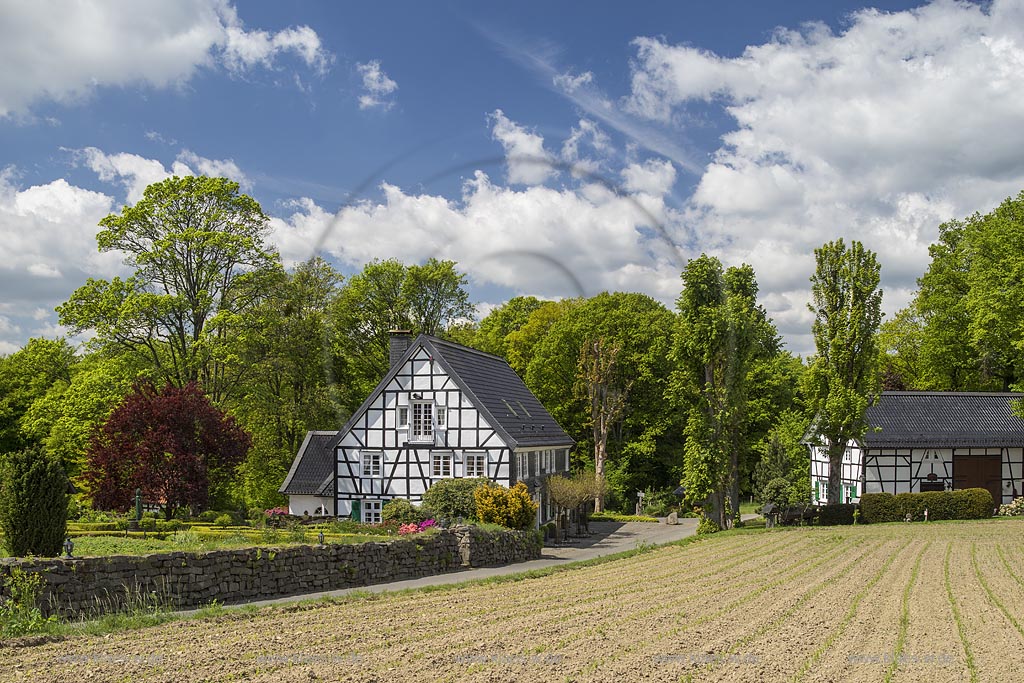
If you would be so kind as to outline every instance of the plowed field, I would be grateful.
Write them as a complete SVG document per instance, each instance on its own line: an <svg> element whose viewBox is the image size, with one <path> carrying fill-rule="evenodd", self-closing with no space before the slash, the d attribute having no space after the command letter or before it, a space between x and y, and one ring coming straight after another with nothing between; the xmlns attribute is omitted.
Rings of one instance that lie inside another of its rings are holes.
<svg viewBox="0 0 1024 683"><path fill-rule="evenodd" d="M0 680L51 681L439 681L927 681L931 682L1013 680L1024 670L1024 521L1003 521L813 528L713 537L689 545L668 547L634 557L518 582L469 586L453 590L360 598L344 604L322 604L188 621L101 637L81 637L43 644L0 647Z"/></svg>

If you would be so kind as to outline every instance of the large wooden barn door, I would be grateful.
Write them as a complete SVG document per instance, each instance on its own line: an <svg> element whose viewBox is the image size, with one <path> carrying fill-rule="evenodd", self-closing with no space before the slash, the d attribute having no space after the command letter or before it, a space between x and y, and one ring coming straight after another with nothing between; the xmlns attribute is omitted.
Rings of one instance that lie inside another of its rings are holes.
<svg viewBox="0 0 1024 683"><path fill-rule="evenodd" d="M1002 474L1001 457L997 455L962 455L954 453L953 460L953 477L954 489L979 488L985 488L991 492L996 505L1002 504Z"/></svg>

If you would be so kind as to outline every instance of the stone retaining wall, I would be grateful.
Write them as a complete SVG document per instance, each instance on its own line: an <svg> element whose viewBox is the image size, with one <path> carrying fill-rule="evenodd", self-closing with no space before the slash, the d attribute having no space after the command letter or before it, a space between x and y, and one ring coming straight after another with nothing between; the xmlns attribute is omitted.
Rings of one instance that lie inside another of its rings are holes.
<svg viewBox="0 0 1024 683"><path fill-rule="evenodd" d="M467 567L502 565L539 558L540 546L532 532L485 532L473 527L462 527L429 536L354 545L295 546L200 552L175 552L164 554L63 559L0 559L0 595L6 594L1 585L14 567L44 576L45 585L39 604L45 613L65 616L96 615L121 609L126 604L188 609L216 602L226 604L362 586L455 571Z"/></svg>

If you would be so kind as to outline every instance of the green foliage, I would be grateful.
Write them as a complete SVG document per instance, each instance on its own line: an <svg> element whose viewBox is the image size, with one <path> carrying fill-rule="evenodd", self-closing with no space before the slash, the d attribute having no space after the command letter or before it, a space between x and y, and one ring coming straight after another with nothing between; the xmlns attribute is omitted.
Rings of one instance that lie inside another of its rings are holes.
<svg viewBox="0 0 1024 683"><path fill-rule="evenodd" d="M213 521L216 526L223 528L228 527L233 525L233 520L231 515L227 514L221 514L216 517Z"/></svg>
<svg viewBox="0 0 1024 683"><path fill-rule="evenodd" d="M386 522L393 522L401 524L415 523L417 524L433 517L433 513L427 509L414 506L409 500L398 498L385 503L382 509L382 519Z"/></svg>
<svg viewBox="0 0 1024 683"><path fill-rule="evenodd" d="M32 403L22 419L22 428L26 436L44 445L49 452L60 458L68 475L74 479L80 476L84 469L88 444L92 435L130 391L133 380L144 372L144 368L124 355L118 356L105 353L95 353L86 356L73 365L70 372L70 381L59 380L53 383L47 392Z"/></svg>
<svg viewBox="0 0 1024 683"><path fill-rule="evenodd" d="M490 481L485 478L459 478L457 479L442 479L433 483L423 496L423 505L438 517L453 520L460 517L466 520L478 518L474 493L479 487L488 485Z"/></svg>
<svg viewBox="0 0 1024 683"><path fill-rule="evenodd" d="M701 515L696 532L697 535L706 535L716 533L722 530L722 527L714 519Z"/></svg>
<svg viewBox="0 0 1024 683"><path fill-rule="evenodd" d="M5 592L9 596L5 599L0 598L0 639L17 637L29 634L47 631L58 622L55 616L44 617L38 605L39 598L42 592L42 576L37 573L26 573L19 567L14 567L4 581Z"/></svg>
<svg viewBox="0 0 1024 683"><path fill-rule="evenodd" d="M791 506L791 484L785 477L777 477L766 483L761 493L761 502L764 504L772 504L779 508L785 508Z"/></svg>
<svg viewBox="0 0 1024 683"><path fill-rule="evenodd" d="M984 519L992 516L994 509L994 502L990 492L985 489L976 488L951 491L891 494L887 493L863 494L859 500L864 522L869 523L904 521L909 513L913 521L920 521L924 519L924 511L927 507L929 520L972 519Z"/></svg>
<svg viewBox="0 0 1024 683"><path fill-rule="evenodd" d="M8 356L0 356L0 453L17 451L38 441L38 435L25 428L25 415L34 402L45 396L53 385L68 385L76 360L73 350L64 339L50 340L36 338L30 340L23 348Z"/></svg>
<svg viewBox="0 0 1024 683"><path fill-rule="evenodd" d="M238 395L231 402L231 412L252 436L254 444L239 467L237 483L233 491L236 500L248 507L272 508L285 503L285 497L277 491L308 431L324 429L343 421L342 404L352 401L346 382L334 381L335 359L325 356L325 341L331 329L331 311L340 290L341 276L324 260L315 258L298 265L291 273L280 272L267 280L260 301L243 314L236 317L232 325L244 331L232 348L239 361L251 369L242 379Z"/></svg>
<svg viewBox="0 0 1024 683"><path fill-rule="evenodd" d="M778 422L755 447L761 458L754 471L754 492L758 500L763 503L770 502L765 496L764 490L767 484L774 479L781 478L793 484L809 479L809 456L807 448L801 441L809 423L802 414L789 410L782 413L778 418Z"/></svg>
<svg viewBox="0 0 1024 683"><path fill-rule="evenodd" d="M507 528L524 530L532 527L535 522L538 506L533 501L524 483L519 481L510 489L489 482L474 489L477 519L482 522L499 524Z"/></svg>
<svg viewBox="0 0 1024 683"><path fill-rule="evenodd" d="M547 303L531 296L517 296L491 311L480 323L476 332L471 341L471 345L480 350L509 359L509 336L523 328L529 321L533 313Z"/></svg>
<svg viewBox="0 0 1024 683"><path fill-rule="evenodd" d="M808 305L815 318L812 328L816 347L816 354L805 377L805 387L810 409L815 416L816 435L827 445L830 465L828 495L830 504L840 503L842 458L847 442L862 437L867 429L866 409L880 391L878 333L881 317L880 265L875 254L854 240L848 249L840 238L815 250L816 269L812 278L812 302Z"/></svg>
<svg viewBox="0 0 1024 683"><path fill-rule="evenodd" d="M675 489L663 489L659 491L650 490L646 492L643 501L644 505L643 510L646 516L663 517L678 509L679 505L679 498L673 494Z"/></svg>
<svg viewBox="0 0 1024 683"><path fill-rule="evenodd" d="M129 279L90 280L57 309L61 323L76 332L96 331L95 345L133 355L152 368L158 378L179 387L193 381L201 382L217 404L236 389L239 376L248 369L244 365L225 362L226 350L239 331L231 328L232 319L258 301L264 279L279 269L277 254L264 243L269 221L256 201L239 192L239 184L223 178L175 177L149 185L140 201L102 219L97 239L101 251L121 250L136 271Z"/></svg>
<svg viewBox="0 0 1024 683"><path fill-rule="evenodd" d="M845 525L851 525L855 523L855 514L859 508L857 504L844 503L821 506L818 510L817 523L822 526Z"/></svg>
<svg viewBox="0 0 1024 683"><path fill-rule="evenodd" d="M473 309L465 289L466 276L458 272L454 262L431 259L423 265L407 266L396 260L373 261L346 282L331 306L334 351L338 359L337 378L351 389L346 407L353 411L386 372L389 366L390 331L396 329L442 336L455 321L473 316Z"/></svg>
<svg viewBox="0 0 1024 683"><path fill-rule="evenodd" d="M611 499L633 500L635 491L677 485L681 473L679 459L681 424L679 412L664 400L670 368L668 356L674 315L656 300L639 293L602 293L588 300L569 300L543 305L534 311L522 329L509 335L509 363L523 376L526 383L577 443L573 465L595 469L595 427L590 387L614 397L628 387L625 409L609 424L605 475ZM584 349L599 340L605 349L618 349L615 367L605 382L593 383L587 376Z"/></svg>
<svg viewBox="0 0 1024 683"><path fill-rule="evenodd" d="M0 526L7 549L14 556L36 555L48 557L59 556L66 532L68 480L59 460L39 446L0 456Z"/></svg>
<svg viewBox="0 0 1024 683"><path fill-rule="evenodd" d="M753 441L748 413L750 389L750 374L756 360L774 355L779 350L776 334L763 309L756 304L758 287L751 267L746 265L724 271L719 259L702 254L699 258L689 261L682 274L683 289L677 302L678 315L671 357L675 364L669 398L677 406L687 411L682 479L690 503L702 505L720 529L727 525L727 509L738 511L740 466Z"/></svg>

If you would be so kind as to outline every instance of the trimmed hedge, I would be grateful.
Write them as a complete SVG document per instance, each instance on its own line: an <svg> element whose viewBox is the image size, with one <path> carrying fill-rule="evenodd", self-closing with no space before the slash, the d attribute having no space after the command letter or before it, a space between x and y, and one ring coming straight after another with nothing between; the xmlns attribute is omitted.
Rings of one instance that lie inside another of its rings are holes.
<svg viewBox="0 0 1024 683"><path fill-rule="evenodd" d="M818 507L817 524L822 526L843 525L850 525L854 524L854 514L858 507L856 504L833 504Z"/></svg>
<svg viewBox="0 0 1024 683"><path fill-rule="evenodd" d="M991 517L995 508L995 504L990 492L986 489L974 488L951 491L891 494L887 493L863 494L860 499L863 522L870 523L905 521L908 512L916 522L924 519L924 510L928 508L929 520L982 519Z"/></svg>

